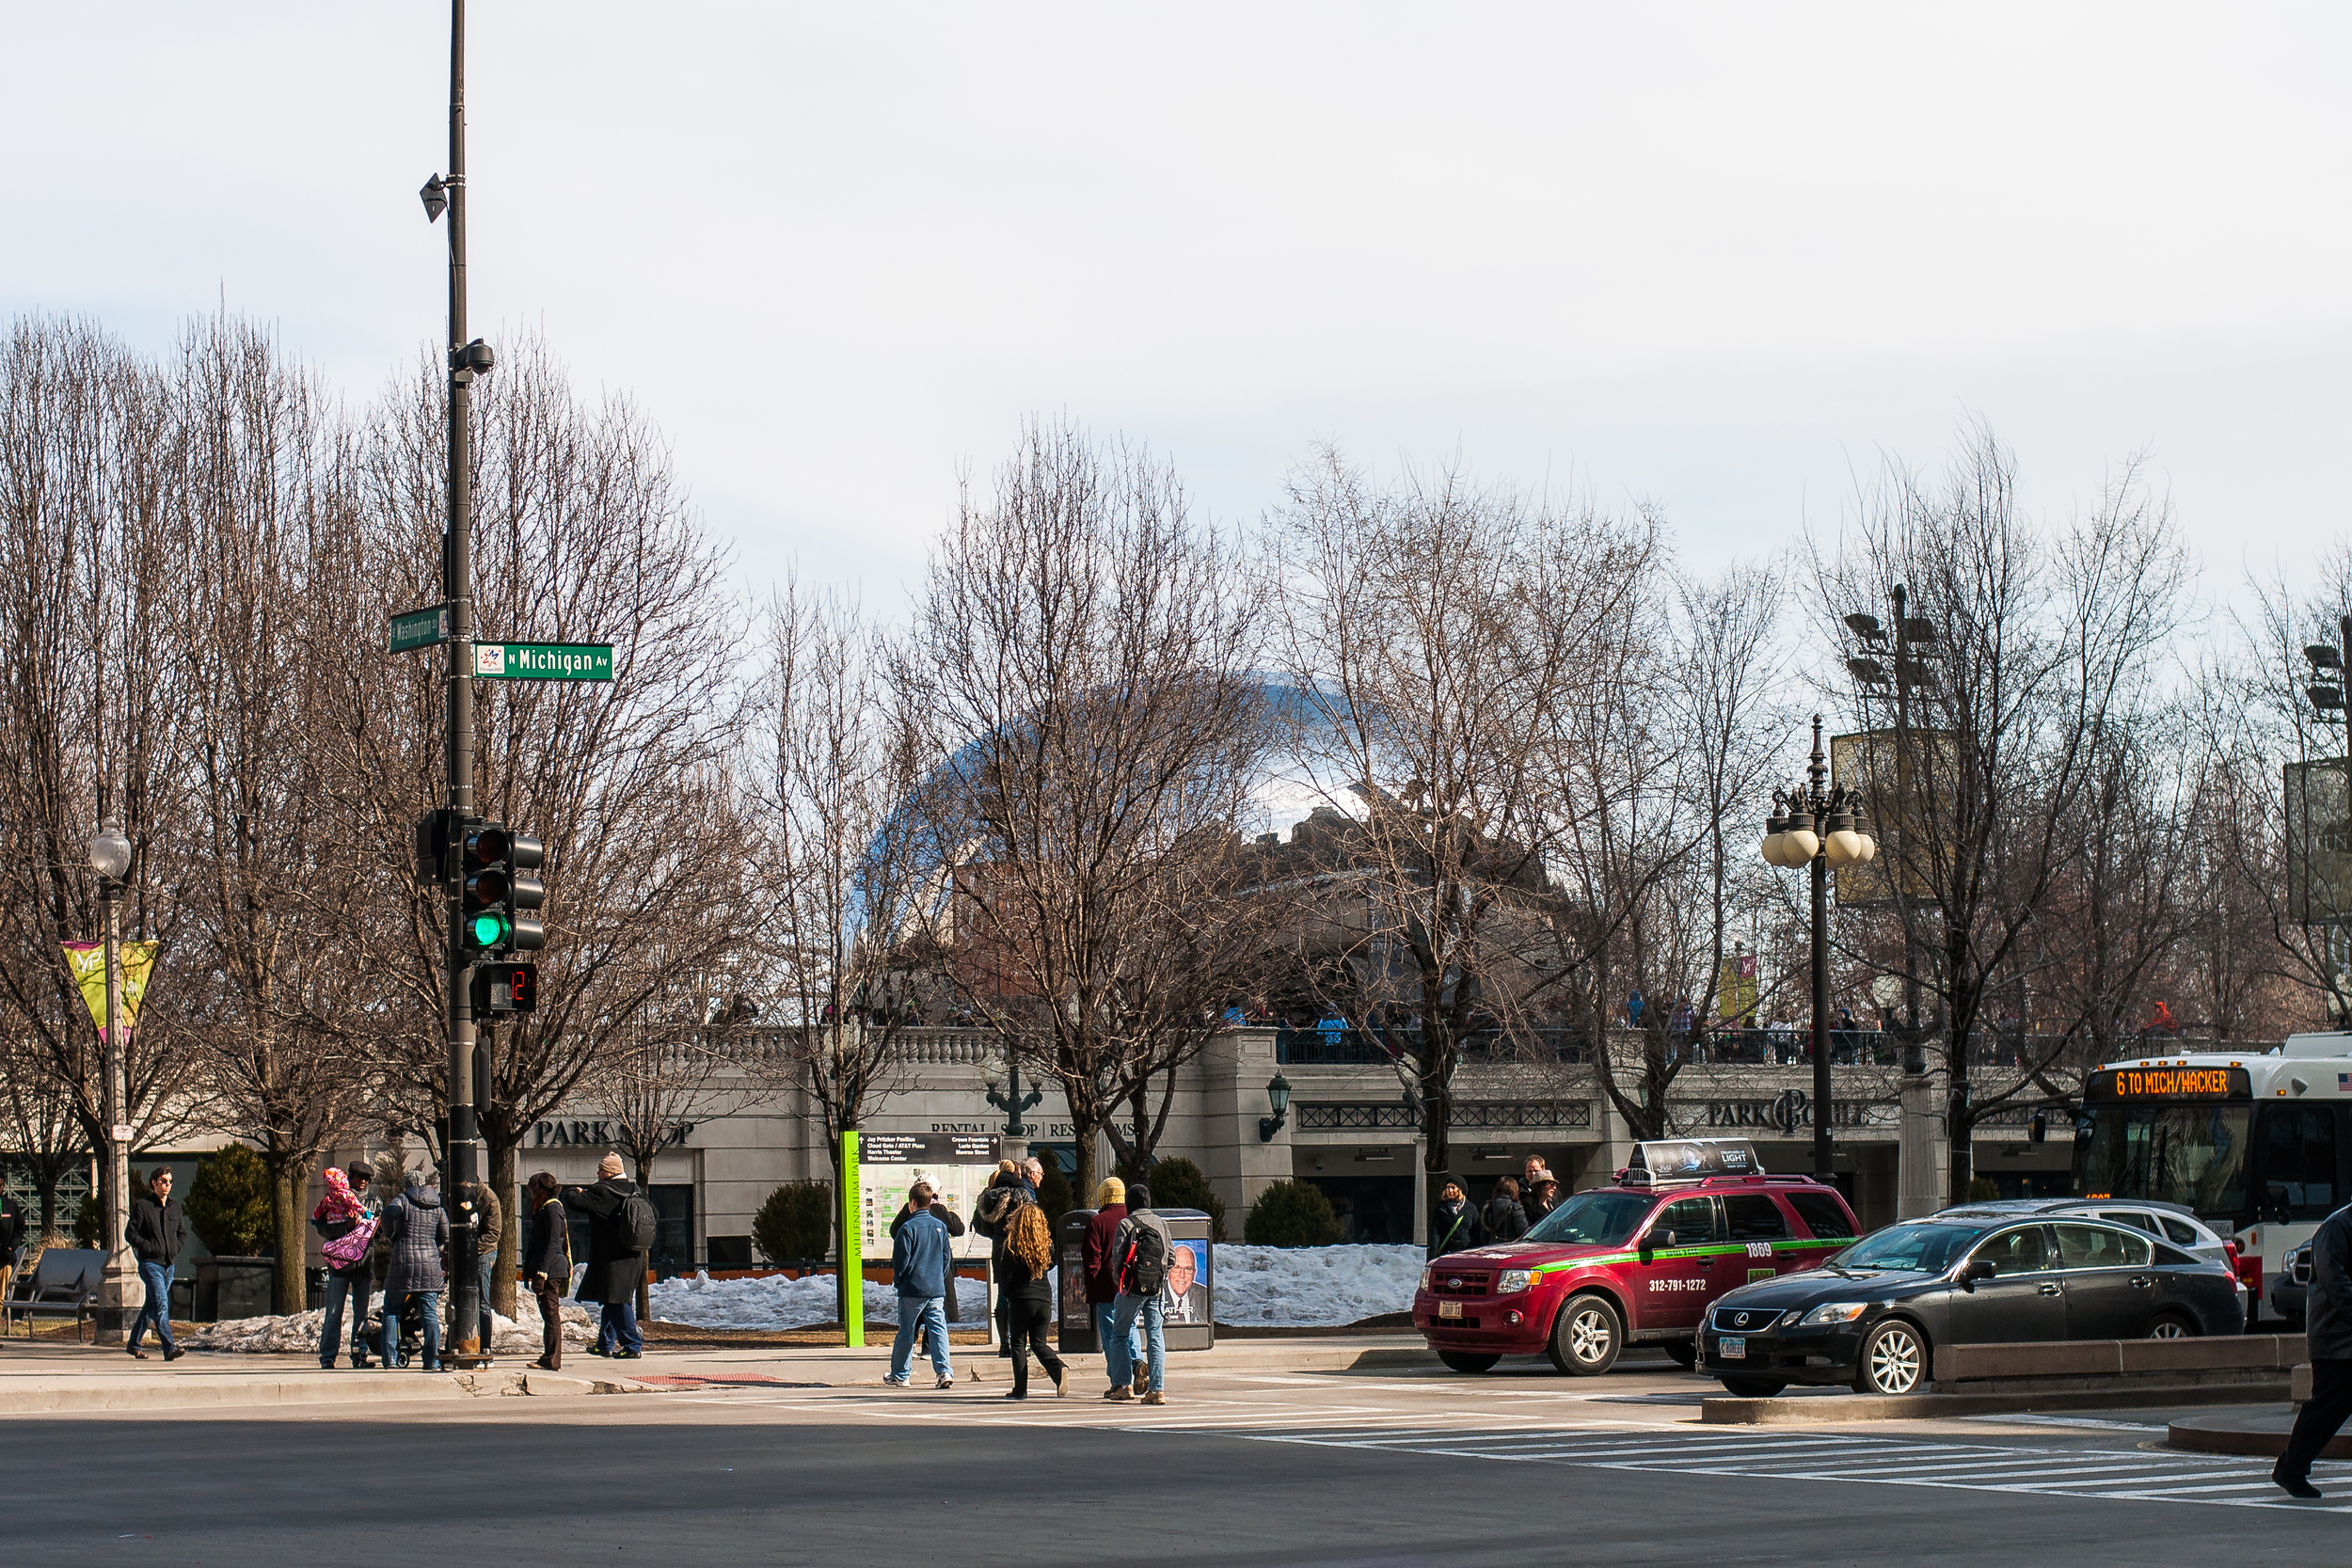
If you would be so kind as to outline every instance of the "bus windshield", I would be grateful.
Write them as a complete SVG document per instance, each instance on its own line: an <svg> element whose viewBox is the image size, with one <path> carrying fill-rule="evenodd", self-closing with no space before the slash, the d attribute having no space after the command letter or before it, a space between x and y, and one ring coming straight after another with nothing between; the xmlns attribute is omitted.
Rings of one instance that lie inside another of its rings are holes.
<svg viewBox="0 0 2352 1568"><path fill-rule="evenodd" d="M2201 1216L2234 1222L2246 1209L2249 1104L2152 1104L2101 1103L2086 1106L2076 1131L2074 1182L2078 1195L2181 1203Z"/></svg>
<svg viewBox="0 0 2352 1568"><path fill-rule="evenodd" d="M1524 1240L1555 1243L1616 1246L1625 1243L1648 1212L1654 1200L1651 1193L1614 1188L1596 1188L1575 1195L1528 1230Z"/></svg>

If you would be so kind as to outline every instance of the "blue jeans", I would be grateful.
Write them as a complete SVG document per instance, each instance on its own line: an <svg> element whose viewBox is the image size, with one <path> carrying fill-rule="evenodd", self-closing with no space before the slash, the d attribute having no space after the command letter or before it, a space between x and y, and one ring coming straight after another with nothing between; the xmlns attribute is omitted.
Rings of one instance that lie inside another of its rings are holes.
<svg viewBox="0 0 2352 1568"><path fill-rule="evenodd" d="M145 1303L135 1319L127 1338L128 1348L135 1350L141 1342L148 1323L153 1322L160 1341L167 1356L175 1348L169 1319L169 1289L172 1269L167 1265L139 1259L137 1269L145 1290Z"/></svg>
<svg viewBox="0 0 2352 1568"><path fill-rule="evenodd" d="M1165 1357L1164 1310L1162 1293L1155 1291L1143 1297L1121 1291L1114 1305L1112 1331L1115 1338L1123 1339L1133 1332L1140 1312L1148 1349L1149 1387L1154 1391L1164 1389Z"/></svg>
<svg viewBox="0 0 2352 1568"><path fill-rule="evenodd" d="M1131 1322L1126 1333L1115 1332L1116 1302L1093 1304L1092 1309L1098 1340L1105 1358L1108 1379L1113 1387L1132 1385L1136 1362L1144 1354L1143 1342Z"/></svg>
<svg viewBox="0 0 2352 1568"><path fill-rule="evenodd" d="M597 1344L598 1350L608 1353L617 1350L642 1354L643 1339L636 1320L633 1301L603 1304Z"/></svg>
<svg viewBox="0 0 2352 1568"><path fill-rule="evenodd" d="M349 1276L329 1272L326 1286L323 1325L318 1347L322 1367L332 1367L337 1352L347 1298L351 1298L353 1308L351 1353L356 1363L367 1355L365 1323L373 1282L366 1273Z"/></svg>
<svg viewBox="0 0 2352 1568"><path fill-rule="evenodd" d="M493 1253L480 1255L479 1265L480 1290L479 1301L480 1348L485 1354L488 1354L495 1337L495 1313L493 1304L493 1288L497 1254Z"/></svg>
<svg viewBox="0 0 2352 1568"><path fill-rule="evenodd" d="M918 1336L925 1343L936 1377L944 1379L952 1377L946 1320L944 1297L922 1298L900 1296L898 1303L898 1322L888 1374L894 1380L905 1380L910 1374L913 1350Z"/></svg>
<svg viewBox="0 0 2352 1568"><path fill-rule="evenodd" d="M427 1370L438 1370L440 1325L439 1291L406 1292L397 1301L389 1290L385 1297L381 1326L381 1347L383 1370L390 1370L397 1365L400 1326L407 1301L421 1302L423 1368Z"/></svg>

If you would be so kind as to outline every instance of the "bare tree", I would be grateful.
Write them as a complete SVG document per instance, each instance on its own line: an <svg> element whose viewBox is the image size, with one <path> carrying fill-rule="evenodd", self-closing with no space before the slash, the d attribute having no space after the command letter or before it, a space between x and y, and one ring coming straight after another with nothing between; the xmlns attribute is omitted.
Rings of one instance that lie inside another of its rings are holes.
<svg viewBox="0 0 2352 1568"><path fill-rule="evenodd" d="M173 845L173 876L188 904L177 978L203 1006L187 1029L222 1126L252 1140L271 1176L278 1311L300 1311L305 1298L305 1191L318 1160L357 1120L375 1078L363 1037L374 979L353 960L367 888L357 874L360 826L337 784L339 671L331 651L373 640L359 582L353 473L327 394L253 325L217 317L189 329L173 370L171 406L181 436L170 500L189 537L178 632L188 657L175 683L197 738L191 749L185 829Z"/></svg>
<svg viewBox="0 0 2352 1568"><path fill-rule="evenodd" d="M1199 1053L1214 1026L1224 962L1255 960L1246 933L1187 963L1168 963L1169 898L1206 884L1189 867L1200 857L1226 856L1262 760L1263 684L1249 673L1260 602L1257 581L1232 544L1193 524L1174 473L1137 450L1098 447L1074 428L1033 426L983 504L967 488L955 524L932 559L898 676L925 742L935 831L953 865L960 952L952 972L961 995L1015 1053L1060 1084L1070 1109L1081 1190L1094 1181L1094 1140L1136 1096ZM1150 1116L1123 1136L1126 1149L1149 1155Z"/></svg>
<svg viewBox="0 0 2352 1568"><path fill-rule="evenodd" d="M68 1107L85 1148L109 1148L103 1083L105 1053L59 944L97 935L101 907L86 845L102 816L119 817L135 847L121 899L125 939L162 942L163 960L124 1049L128 1116L137 1148L178 1138L200 1110L178 1022L185 994L172 951L181 908L156 853L177 829L187 736L174 679L184 658L174 630L186 530L167 501L176 437L162 376L91 324L34 316L14 322L0 365L0 617L8 630L0 670L0 1002L22 1035L15 1070L40 1078L39 1101Z"/></svg>
<svg viewBox="0 0 2352 1568"><path fill-rule="evenodd" d="M1561 736L1552 858L1564 905L1553 925L1569 1012L1596 1044L1593 1058L1600 1086L1635 1137L1669 1136L1668 1094L1717 1005L1720 981L1737 927L1755 921L1775 894L1740 823L1754 817L1794 718L1775 692L1781 675L1774 641L1783 584L1772 567L1735 566L1712 582L1680 577L1656 593L1629 594L1617 610L1617 679L1596 688L1598 721L1568 724ZM1646 1000L1637 1012L1623 1004L1636 994Z"/></svg>
<svg viewBox="0 0 2352 1568"><path fill-rule="evenodd" d="M2058 530L2037 529L2018 509L2012 455L1979 425L1937 482L1892 465L1833 558L1816 549L1819 620L1834 643L1846 612L1881 602L1892 583L1907 583L1915 613L1934 626L1933 654L1908 675L1912 720L1869 754L1873 772L1862 782L1883 830L1881 853L1904 894L1892 908L1913 927L1904 949L1925 958L1915 977L1940 1013L1940 1054L1952 1086L1947 1118L1952 1202L1968 1197L1972 1132L1992 1114L2048 1094L2048 1073L2068 1048L2062 1037L2004 1065L2017 1069L2007 1085L1978 1095L1971 1044L1995 994L2036 958L2030 938L2079 871L2087 801L2095 801L2105 768L2153 704L2167 642L2181 624L2186 567L2166 506L2147 496L2137 463L2112 476L2092 511ZM1851 695L1866 722L1885 729L1892 689L1861 686Z"/></svg>
<svg viewBox="0 0 2352 1568"><path fill-rule="evenodd" d="M1456 472L1380 493L1332 452L1296 480L1275 533L1284 585L1283 656L1302 700L1296 744L1331 812L1354 817L1340 866L1363 899L1364 927L1343 965L1323 968L1328 1005L1384 1045L1422 1110L1426 1169L1447 1169L1454 1080L1468 1040L1482 1030L1527 1027L1530 1005L1561 980L1549 862L1564 832L1597 804L1562 796L1554 784L1564 755L1620 710L1614 699L1628 664L1629 606L1643 602L1659 555L1654 527L1530 505L1507 491L1478 489Z"/></svg>
<svg viewBox="0 0 2352 1568"><path fill-rule="evenodd" d="M850 605L829 598L805 598L790 584L770 608L752 736L755 754L744 772L755 793L766 950L774 968L771 994L780 1015L743 1061L755 1078L776 1092L803 1094L818 1121L840 1191L841 1132L857 1128L904 1082L903 1031L915 1015L926 982L944 984L936 923L946 867L920 800L922 783L916 731L886 685L885 651Z"/></svg>
<svg viewBox="0 0 2352 1568"><path fill-rule="evenodd" d="M548 931L537 1009L485 1030L491 1088L480 1122L507 1224L495 1287L498 1309L512 1312L516 1243L516 1152L532 1124L596 1085L601 1069L635 1043L689 1037L700 1021L654 1012L675 974L725 975L750 952L755 904L743 885L752 834L732 767L739 746L741 619L727 591L723 559L695 519L655 434L623 400L586 406L535 339L502 347L499 371L475 394L476 598L485 638L612 642L612 682L489 681L477 690L477 813L545 840ZM371 827L368 869L378 898L396 914L374 939L389 981L380 1017L392 1094L409 1129L433 1138L446 1066L440 1019L440 890L415 884L410 848L414 820L440 801L442 697L438 673L421 658L384 655L378 641L348 667L349 791ZM437 599L442 473L440 372L433 366L371 417L363 450L374 597L366 613L379 627L390 612Z"/></svg>

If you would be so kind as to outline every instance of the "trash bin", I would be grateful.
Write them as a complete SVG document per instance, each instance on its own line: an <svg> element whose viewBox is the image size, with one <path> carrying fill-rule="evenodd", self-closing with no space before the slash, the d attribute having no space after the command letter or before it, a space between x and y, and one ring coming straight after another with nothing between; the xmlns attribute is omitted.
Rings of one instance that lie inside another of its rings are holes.
<svg viewBox="0 0 2352 1568"><path fill-rule="evenodd" d="M1214 1246L1211 1216L1202 1210L1154 1208L1152 1212L1164 1221L1175 1248L1168 1278L1162 1293L1166 1348L1169 1351L1212 1349L1214 1344Z"/></svg>
<svg viewBox="0 0 2352 1568"><path fill-rule="evenodd" d="M1056 1229L1058 1262L1058 1350L1062 1355L1099 1354L1101 1349L1086 1291L1083 1247L1087 1231L1098 1210L1084 1209L1068 1212L1058 1221Z"/></svg>

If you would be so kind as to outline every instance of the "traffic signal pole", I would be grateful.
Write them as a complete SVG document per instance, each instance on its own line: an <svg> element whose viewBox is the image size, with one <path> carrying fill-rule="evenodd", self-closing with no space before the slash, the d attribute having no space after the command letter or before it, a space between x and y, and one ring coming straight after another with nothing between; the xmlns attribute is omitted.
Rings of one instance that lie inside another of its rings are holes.
<svg viewBox="0 0 2352 1568"><path fill-rule="evenodd" d="M470 578L469 401L476 372L468 354L464 86L464 0L452 0L450 146L446 183L449 257L448 333L448 499L442 584L450 616L447 677L447 802L444 866L447 924L445 1208L451 1221L449 1357L460 1366L484 1364L487 1348L482 1341L475 1207L465 1197L469 1184L480 1180L477 1106L474 1102L476 1035L470 998L470 952L466 938L462 845L467 818L474 813L473 753L474 610Z"/></svg>

